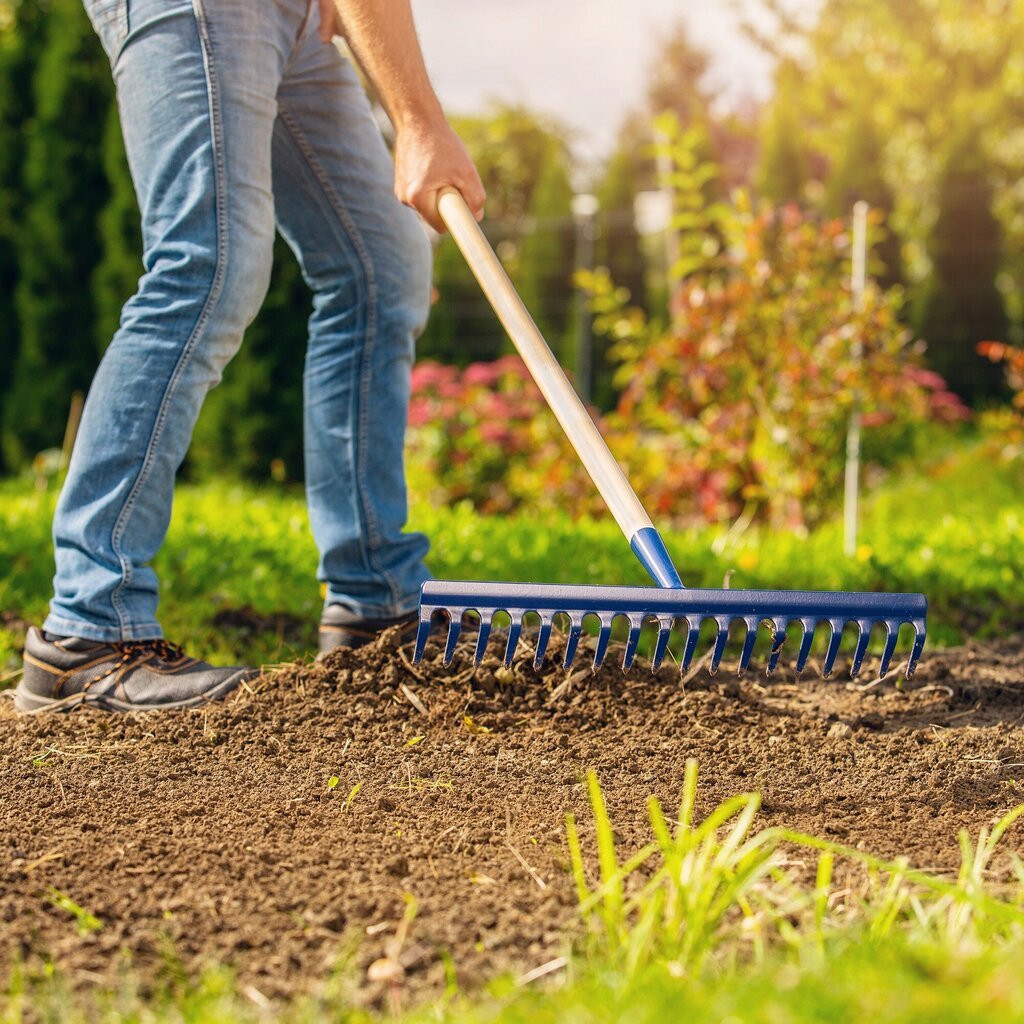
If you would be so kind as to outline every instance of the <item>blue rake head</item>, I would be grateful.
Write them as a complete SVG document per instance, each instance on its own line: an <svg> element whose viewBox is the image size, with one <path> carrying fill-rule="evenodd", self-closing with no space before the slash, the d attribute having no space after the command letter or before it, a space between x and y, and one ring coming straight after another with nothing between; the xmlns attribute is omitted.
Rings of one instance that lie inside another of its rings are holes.
<svg viewBox="0 0 1024 1024"><path fill-rule="evenodd" d="M927 601L922 594L905 594L587 586L427 581L421 589L419 620L414 661L422 660L435 614L443 612L449 623L443 662L449 666L454 656L465 612L479 614L475 659L478 665L484 657L495 614L505 612L511 620L503 653L506 666L512 661L526 615L533 612L540 620L534 665L540 666L550 642L555 617L562 614L570 622L562 664L568 668L575 656L587 616L596 617L600 625L594 658L595 669L606 657L614 619L622 617L630 624L622 667L627 670L633 663L644 623L654 622L659 630L652 657L652 670L657 671L666 655L672 629L680 619L685 623L686 635L681 668L685 672L694 657L703 620L714 620L718 629L709 670L717 671L725 651L731 622L737 619L744 621L746 632L739 668L742 673L749 665L760 623L767 620L773 634L767 669L770 675L778 665L789 624L800 624L803 632L795 667L799 673L807 663L817 625L828 624L831 634L822 668L826 679L833 670L846 624L853 622L860 629L850 673L855 677L862 667L873 628L880 625L886 632L878 676L886 675L894 654L901 624L911 625L916 633L906 675L911 678L925 644Z"/></svg>

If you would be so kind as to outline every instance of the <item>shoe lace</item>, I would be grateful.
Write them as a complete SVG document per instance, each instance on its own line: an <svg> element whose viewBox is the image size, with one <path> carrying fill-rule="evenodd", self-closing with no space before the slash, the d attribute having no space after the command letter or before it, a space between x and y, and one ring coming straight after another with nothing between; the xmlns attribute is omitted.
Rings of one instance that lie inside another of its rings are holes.
<svg viewBox="0 0 1024 1024"><path fill-rule="evenodd" d="M156 639L152 640L120 642L114 645L125 661L131 661L143 656L154 655L161 661L170 662L177 661L186 656L185 651L180 646L163 639Z"/></svg>

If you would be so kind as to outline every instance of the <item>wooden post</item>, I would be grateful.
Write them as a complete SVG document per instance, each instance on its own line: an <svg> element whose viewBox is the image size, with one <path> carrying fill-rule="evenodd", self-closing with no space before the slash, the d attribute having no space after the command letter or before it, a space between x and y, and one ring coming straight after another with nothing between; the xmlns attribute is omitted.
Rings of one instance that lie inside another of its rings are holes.
<svg viewBox="0 0 1024 1024"><path fill-rule="evenodd" d="M60 468L62 472L66 470L70 462L80 423L84 402L84 394L80 391L73 392L61 451Z"/></svg>
<svg viewBox="0 0 1024 1024"><path fill-rule="evenodd" d="M847 434L844 497L844 554L848 557L855 557L857 549L861 431L860 394L855 391L853 408L850 415ZM853 208L853 239L851 289L854 308L860 310L863 306L866 282L867 246L867 216L869 209L867 202L858 201ZM854 341L852 355L858 364L863 357L863 346L859 337Z"/></svg>

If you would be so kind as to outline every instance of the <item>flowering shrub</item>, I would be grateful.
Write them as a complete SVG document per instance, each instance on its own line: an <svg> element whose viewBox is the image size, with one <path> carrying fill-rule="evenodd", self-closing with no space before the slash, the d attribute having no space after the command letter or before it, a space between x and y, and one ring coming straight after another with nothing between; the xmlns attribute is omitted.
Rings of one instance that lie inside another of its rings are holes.
<svg viewBox="0 0 1024 1024"><path fill-rule="evenodd" d="M594 512L599 501L561 429L518 356L508 356L491 363L476 363L462 369L429 361L414 366L410 407L409 459L411 484L437 504L445 505L467 500L484 513L512 512L522 505L538 509L554 506Z"/></svg>
<svg viewBox="0 0 1024 1024"><path fill-rule="evenodd" d="M999 438L1005 456L1013 458L1024 458L1024 349L993 341L985 341L978 345L979 353L994 362L1003 364L1007 382L1013 392L1011 408L1007 410L999 410L988 414L987 424Z"/></svg>
<svg viewBox="0 0 1024 1024"><path fill-rule="evenodd" d="M727 247L712 265L681 280L673 293L668 328L648 324L600 272L587 278L602 329L615 338L622 398L608 425L631 469L635 485L658 516L676 521L733 519L745 509L776 525L808 527L835 509L840 499L846 431L851 412L859 407L866 428L929 418L959 419L966 411L938 377L921 366L922 348L899 322L900 292L869 286L860 303L854 303L848 284L851 240L842 221L818 221L792 206L755 208L742 199L720 223Z"/></svg>

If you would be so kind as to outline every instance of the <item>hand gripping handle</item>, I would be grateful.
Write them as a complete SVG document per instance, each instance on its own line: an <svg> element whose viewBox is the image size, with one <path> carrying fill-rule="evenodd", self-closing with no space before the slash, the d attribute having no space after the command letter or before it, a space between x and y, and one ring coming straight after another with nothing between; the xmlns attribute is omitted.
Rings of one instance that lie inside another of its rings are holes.
<svg viewBox="0 0 1024 1024"><path fill-rule="evenodd" d="M577 395L516 291L461 194L453 188L444 188L438 196L438 211L486 296L632 548L657 583L662 587L681 588L682 583L655 528L583 404Z"/></svg>

